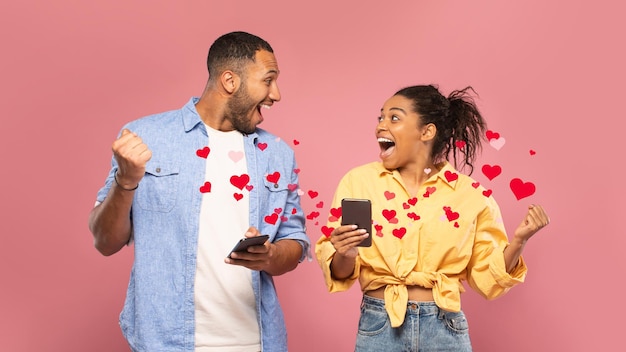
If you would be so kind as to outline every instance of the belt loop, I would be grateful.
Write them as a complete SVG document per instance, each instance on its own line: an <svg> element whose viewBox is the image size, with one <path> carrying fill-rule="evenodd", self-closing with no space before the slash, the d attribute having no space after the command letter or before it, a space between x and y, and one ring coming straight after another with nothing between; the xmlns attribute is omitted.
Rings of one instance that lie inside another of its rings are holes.
<svg viewBox="0 0 626 352"><path fill-rule="evenodd" d="M446 312L442 309L440 309L437 305L436 308L438 312L438 317L440 320L445 318L445 314Z"/></svg>

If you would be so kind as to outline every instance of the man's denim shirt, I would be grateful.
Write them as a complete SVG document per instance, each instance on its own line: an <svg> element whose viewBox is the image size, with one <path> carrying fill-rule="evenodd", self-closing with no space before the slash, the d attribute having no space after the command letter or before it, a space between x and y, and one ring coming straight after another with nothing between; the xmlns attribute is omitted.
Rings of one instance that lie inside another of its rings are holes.
<svg viewBox="0 0 626 352"><path fill-rule="evenodd" d="M121 330L134 351L194 351L194 280L196 268L197 242L201 201L200 187L205 183L206 160L195 153L207 145L208 135L195 107L198 97L192 99L181 109L144 117L124 126L139 136L153 153L146 167L145 175L135 193L131 213L133 229L134 260L124 307L120 315ZM258 128L256 132L243 137L251 188L249 192L250 209L249 224L258 228L260 233L270 235L270 240L295 239L304 247L301 262L309 253L310 242L305 232L305 219L297 190L298 178L294 152L284 141ZM252 271L252 278L263 351L287 351L287 336L284 319L271 276L264 272ZM103 202L113 182L117 164L113 157L112 166L104 187L98 192L97 201Z"/></svg>

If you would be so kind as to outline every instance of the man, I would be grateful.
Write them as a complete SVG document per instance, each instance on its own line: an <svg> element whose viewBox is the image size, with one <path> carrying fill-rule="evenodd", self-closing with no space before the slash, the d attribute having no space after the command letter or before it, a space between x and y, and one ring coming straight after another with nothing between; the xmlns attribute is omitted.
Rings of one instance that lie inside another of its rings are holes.
<svg viewBox="0 0 626 352"><path fill-rule="evenodd" d="M279 138L257 127L263 120L261 109L268 109L281 98L277 83L279 69L271 46L261 38L245 32L232 32L219 37L210 47L207 61L209 78L201 98L193 98L180 109L149 116L128 123L113 144L112 167L89 218L89 226L94 238L95 247L104 255L112 255L131 242L134 247L134 261L125 303L120 318L121 329L133 351L287 351L286 328L272 278L292 270L308 255L310 243L305 233L305 220L297 191L298 179L293 150ZM240 237L254 237L263 234L269 235L268 242L228 256Z"/></svg>

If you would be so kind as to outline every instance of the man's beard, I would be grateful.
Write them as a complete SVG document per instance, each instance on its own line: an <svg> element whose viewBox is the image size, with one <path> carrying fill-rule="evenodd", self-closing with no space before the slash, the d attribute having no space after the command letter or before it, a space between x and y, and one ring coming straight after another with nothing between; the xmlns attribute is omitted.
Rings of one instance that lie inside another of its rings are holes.
<svg viewBox="0 0 626 352"><path fill-rule="evenodd" d="M257 104L254 103L248 93L247 87L242 83L240 88L227 103L226 112L226 117L232 124L235 130L239 131L245 134L251 134L256 130L256 126L252 125L248 115L252 107L256 108Z"/></svg>

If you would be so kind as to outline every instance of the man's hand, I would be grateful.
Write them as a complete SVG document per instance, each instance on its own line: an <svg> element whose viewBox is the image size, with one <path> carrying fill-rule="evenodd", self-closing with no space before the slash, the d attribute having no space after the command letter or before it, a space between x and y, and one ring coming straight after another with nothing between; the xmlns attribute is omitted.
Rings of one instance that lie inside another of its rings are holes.
<svg viewBox="0 0 626 352"><path fill-rule="evenodd" d="M262 245L248 247L247 251L233 252L230 257L225 259L226 263L234 265L240 265L252 270L263 270L269 266L276 251L276 246L268 240ZM257 228L250 227L245 234L246 239L247 238L253 237L261 235Z"/></svg>
<svg viewBox="0 0 626 352"><path fill-rule="evenodd" d="M263 271L271 275L281 275L296 268L302 255L302 246L297 240L289 239L282 239L274 243L267 241L262 245L248 247L247 252L238 252L232 253L230 258L225 258L225 263L233 265L243 266L252 270ZM254 227L250 227L245 234L245 237L250 237L259 236L260 232Z"/></svg>
<svg viewBox="0 0 626 352"><path fill-rule="evenodd" d="M123 129L120 137L112 144L112 150L115 158L118 164L118 169L116 177L118 183L123 187L127 189L131 189L138 185L144 175L147 162L151 159L152 153L148 147L137 134L132 132L127 129Z"/></svg>

